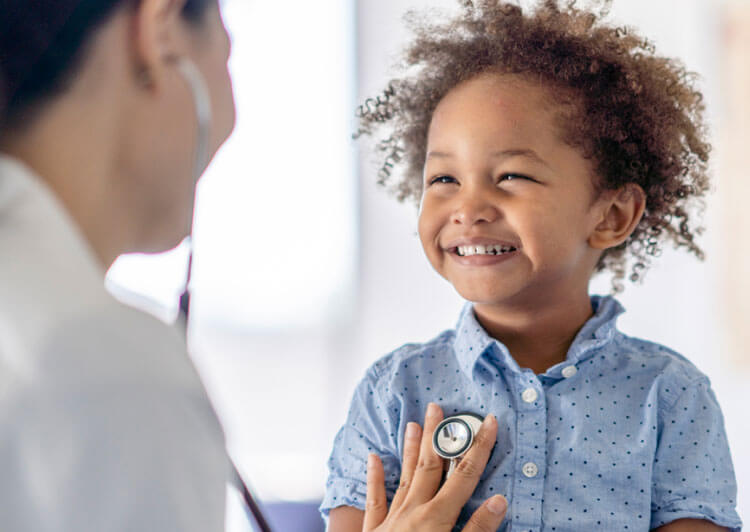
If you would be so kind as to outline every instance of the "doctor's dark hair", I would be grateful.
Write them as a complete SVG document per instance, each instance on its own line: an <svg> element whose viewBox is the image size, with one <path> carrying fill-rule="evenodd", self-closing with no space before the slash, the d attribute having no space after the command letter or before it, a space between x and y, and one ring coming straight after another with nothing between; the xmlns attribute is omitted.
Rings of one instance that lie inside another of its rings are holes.
<svg viewBox="0 0 750 532"><path fill-rule="evenodd" d="M614 291L620 291L628 269L630 281L638 281L666 242L687 250L702 260L703 252L693 238L702 231L694 226L694 218L703 213L703 199L709 187L708 164L710 149L703 117L704 107L701 94L695 87L696 75L687 71L679 60L658 56L651 42L637 34L632 28L610 26L604 23L611 2L601 1L596 12L579 8L575 0L541 0L529 11L516 4L498 0L459 0L461 14L443 21L430 22L412 12L408 17L415 37L405 52L403 64L404 76L393 79L379 96L367 100L358 109L359 129L354 137L373 136L381 159L378 181L395 192L399 199L420 200L428 130L433 112L444 96L458 84L484 73L511 74L549 88L550 100L557 104L560 136L592 162L596 174L595 185L599 191L617 189L630 182L640 185L648 196L644 216L630 237L621 245L603 252L595 271L611 271Z"/></svg>
<svg viewBox="0 0 750 532"><path fill-rule="evenodd" d="M25 0L0 0L0 131L26 122L38 105L60 93L75 75L85 53L86 46L98 28L102 26L119 10L134 5L140 0ZM208 7L216 4L216 0L187 0L181 13L188 22L199 25Z"/></svg>

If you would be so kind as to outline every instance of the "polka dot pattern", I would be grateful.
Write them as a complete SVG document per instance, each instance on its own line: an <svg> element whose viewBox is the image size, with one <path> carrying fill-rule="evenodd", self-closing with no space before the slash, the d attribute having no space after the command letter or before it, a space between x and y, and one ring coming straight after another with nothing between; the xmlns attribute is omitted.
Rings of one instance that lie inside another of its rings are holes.
<svg viewBox="0 0 750 532"><path fill-rule="evenodd" d="M734 530L742 526L736 511L736 484L721 413L707 378L683 357L659 345L625 336L615 329L616 317L624 310L614 298L592 297L595 315L584 325L570 348L567 360L538 375L518 365L503 344L489 337L476 320L471 305L465 306L455 330L447 331L426 344L407 344L374 364L356 390L347 420L337 435L329 464L329 479L321 510L325 517L331 508L343 505L364 509L367 455L375 451L384 461L389 498L398 486L404 427L410 421L422 422L427 402L436 401L448 415L460 412L493 413L499 421L497 444L478 486L459 518L458 530L483 500L499 492L510 500L510 507L501 531L647 530L681 518L703 518Z"/></svg>

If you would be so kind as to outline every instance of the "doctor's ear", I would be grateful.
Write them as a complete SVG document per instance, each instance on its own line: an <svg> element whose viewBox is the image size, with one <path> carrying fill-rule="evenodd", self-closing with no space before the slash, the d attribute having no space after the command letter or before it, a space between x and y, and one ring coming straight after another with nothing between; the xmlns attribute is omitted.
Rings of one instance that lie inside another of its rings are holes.
<svg viewBox="0 0 750 532"><path fill-rule="evenodd" d="M628 238L640 221L644 213L646 202L646 194L640 186L634 183L629 183L618 189L611 191L605 191L600 201L602 205L601 217L594 230L587 241L592 248L603 250L618 246Z"/></svg>
<svg viewBox="0 0 750 532"><path fill-rule="evenodd" d="M137 81L143 87L153 90L157 90L161 87L167 70L185 47L184 37L180 23L180 13L186 0L139 0L133 10L133 16L132 29Z"/></svg>

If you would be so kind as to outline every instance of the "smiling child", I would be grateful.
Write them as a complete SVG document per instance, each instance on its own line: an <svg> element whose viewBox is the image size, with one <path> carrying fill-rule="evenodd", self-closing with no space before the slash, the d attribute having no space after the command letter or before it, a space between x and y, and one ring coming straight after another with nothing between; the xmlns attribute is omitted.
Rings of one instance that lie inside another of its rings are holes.
<svg viewBox="0 0 750 532"><path fill-rule="evenodd" d="M637 280L664 242L703 256L693 239L693 215L708 187L707 162L710 149L706 141L701 96L679 61L656 56L651 45L630 30L605 26L598 14L548 0L529 13L514 5L489 0L463 3L463 14L447 23L418 26L416 39L405 56L412 76L393 80L386 93L360 108L361 134L372 135L382 127L390 130L378 147L387 157L380 176L389 185L395 165L406 163L405 177L394 185L401 197L420 200L419 237L431 265L468 301L454 328L424 344L407 344L375 363L357 388L347 420L335 440L323 510L333 530L361 530L368 453L376 452L383 461L390 496L398 486L405 426L424 417L429 402L436 402L446 414L469 412L497 416L499 429L496 447L479 484L459 519L459 528L484 499L499 493L506 496L510 505L502 530L723 530L742 526L735 510L736 484L721 413L707 378L683 357L660 345L627 336L615 329L622 306L612 297L589 296L589 280L595 272L611 271L616 290L629 267L631 280ZM441 416L439 409L429 408L426 416Z"/></svg>

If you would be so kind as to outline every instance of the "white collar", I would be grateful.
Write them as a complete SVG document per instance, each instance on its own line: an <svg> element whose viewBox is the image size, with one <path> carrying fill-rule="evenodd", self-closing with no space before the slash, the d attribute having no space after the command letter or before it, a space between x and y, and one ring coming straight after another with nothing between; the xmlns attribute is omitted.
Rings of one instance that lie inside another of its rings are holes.
<svg viewBox="0 0 750 532"><path fill-rule="evenodd" d="M21 223L23 229L31 229L40 233L38 241L25 243L33 247L40 248L49 247L48 251L53 253L57 251L71 258L75 257L77 262L84 270L84 274L94 275L102 281L106 272L96 258L93 250L68 212L53 192L35 172L19 160L0 153L0 231L7 224ZM52 260L61 255L52 255Z"/></svg>
<svg viewBox="0 0 750 532"><path fill-rule="evenodd" d="M112 301L104 286L105 272L87 241L59 200L41 178L20 161L0 154L0 295L0 352L23 355L65 318L109 306Z"/></svg>

